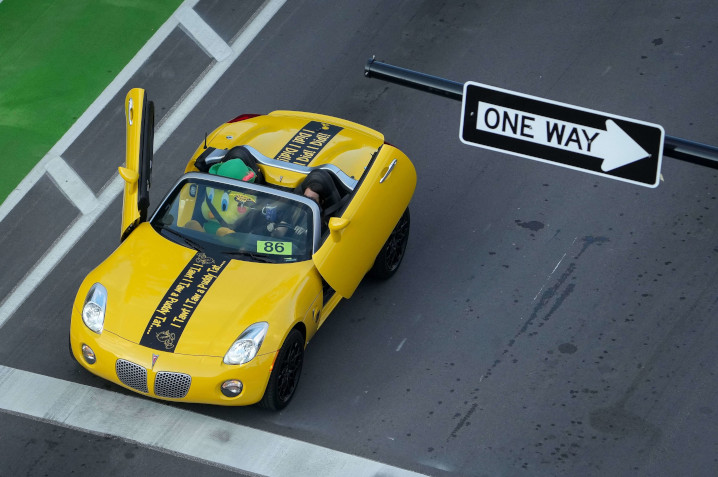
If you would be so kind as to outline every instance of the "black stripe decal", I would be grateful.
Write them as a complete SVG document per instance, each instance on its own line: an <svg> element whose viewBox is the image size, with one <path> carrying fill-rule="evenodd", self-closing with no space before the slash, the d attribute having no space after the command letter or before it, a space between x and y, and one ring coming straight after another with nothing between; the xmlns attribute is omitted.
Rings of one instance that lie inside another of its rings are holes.
<svg viewBox="0 0 718 477"><path fill-rule="evenodd" d="M173 353L186 326L197 307L211 286L228 263L228 260L218 257L211 257L199 251L186 266L160 301L141 338L140 345L154 349Z"/></svg>
<svg viewBox="0 0 718 477"><path fill-rule="evenodd" d="M308 165L332 138L342 130L342 127L323 122L311 121L295 134L295 135L280 151L274 158L275 159L287 162L304 165Z"/></svg>

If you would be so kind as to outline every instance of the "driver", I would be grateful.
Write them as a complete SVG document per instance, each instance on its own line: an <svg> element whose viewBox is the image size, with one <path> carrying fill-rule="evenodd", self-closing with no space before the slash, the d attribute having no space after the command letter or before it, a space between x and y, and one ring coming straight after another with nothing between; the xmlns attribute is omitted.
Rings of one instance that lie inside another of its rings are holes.
<svg viewBox="0 0 718 477"><path fill-rule="evenodd" d="M278 210L277 208L265 207L262 211L268 222L267 229L273 237L284 237L287 233L292 232L298 236L306 235L307 231L307 222L306 212L297 207L288 206L282 210ZM323 216L323 205L329 192L323 179L317 173L310 173L298 188L297 192L301 192L303 196L313 200L320 207L320 216ZM325 171L315 171L323 173Z"/></svg>

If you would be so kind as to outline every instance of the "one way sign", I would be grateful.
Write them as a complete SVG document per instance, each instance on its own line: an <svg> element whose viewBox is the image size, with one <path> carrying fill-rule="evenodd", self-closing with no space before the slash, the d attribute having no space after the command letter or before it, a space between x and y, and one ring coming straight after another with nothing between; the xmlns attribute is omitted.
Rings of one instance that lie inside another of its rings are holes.
<svg viewBox="0 0 718 477"><path fill-rule="evenodd" d="M665 131L661 126L523 94L468 81L464 86L460 138L464 143L525 157L648 187L656 187L659 182Z"/></svg>

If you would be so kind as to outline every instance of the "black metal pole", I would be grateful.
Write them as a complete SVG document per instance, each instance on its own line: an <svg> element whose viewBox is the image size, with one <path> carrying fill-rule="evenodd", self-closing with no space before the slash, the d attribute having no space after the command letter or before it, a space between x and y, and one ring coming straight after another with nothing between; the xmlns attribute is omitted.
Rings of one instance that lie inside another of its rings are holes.
<svg viewBox="0 0 718 477"><path fill-rule="evenodd" d="M365 66L364 73L367 78L375 78L450 98L462 102L464 84L377 61L371 57ZM684 139L666 135L664 141L664 155L680 160L711 168L718 169L718 147L708 145Z"/></svg>
<svg viewBox="0 0 718 477"><path fill-rule="evenodd" d="M718 147L708 145L667 135L664 140L664 155L676 159L707 167L711 168L718 169Z"/></svg>
<svg viewBox="0 0 718 477"><path fill-rule="evenodd" d="M373 58L370 58L365 67L365 76L369 78L375 78L450 98L455 100L462 101L464 84L442 78L422 73L377 61Z"/></svg>

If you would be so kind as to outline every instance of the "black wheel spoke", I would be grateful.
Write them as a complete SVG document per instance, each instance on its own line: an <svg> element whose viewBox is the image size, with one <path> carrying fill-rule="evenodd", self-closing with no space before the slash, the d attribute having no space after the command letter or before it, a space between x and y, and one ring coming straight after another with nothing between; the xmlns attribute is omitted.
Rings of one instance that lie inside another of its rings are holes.
<svg viewBox="0 0 718 477"><path fill-rule="evenodd" d="M405 249L407 221L405 216L403 216L393 231L387 242L386 266L390 270L396 269L399 265L403 257L403 253Z"/></svg>

